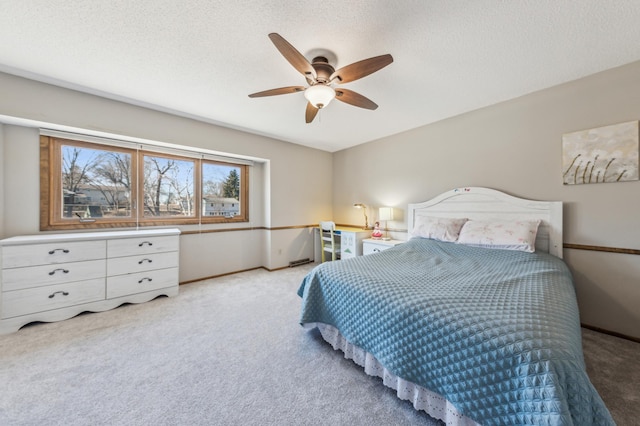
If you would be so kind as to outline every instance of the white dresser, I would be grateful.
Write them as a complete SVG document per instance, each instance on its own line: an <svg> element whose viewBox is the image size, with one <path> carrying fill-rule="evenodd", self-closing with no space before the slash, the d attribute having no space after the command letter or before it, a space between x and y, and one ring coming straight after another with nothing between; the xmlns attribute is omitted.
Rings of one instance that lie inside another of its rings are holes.
<svg viewBox="0 0 640 426"><path fill-rule="evenodd" d="M34 321L52 322L67 319L85 311L97 312L112 309L124 303L139 303L148 301L160 295L173 296L178 294L179 272L179 229L155 229L153 230L55 234L12 237L0 241L1 276L0 281L0 334L14 332L24 325Z"/></svg>

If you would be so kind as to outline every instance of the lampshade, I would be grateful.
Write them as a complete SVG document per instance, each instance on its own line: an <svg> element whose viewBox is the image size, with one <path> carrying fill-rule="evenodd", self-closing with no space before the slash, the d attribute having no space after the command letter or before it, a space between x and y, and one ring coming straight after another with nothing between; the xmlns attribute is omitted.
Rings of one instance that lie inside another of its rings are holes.
<svg viewBox="0 0 640 426"><path fill-rule="evenodd" d="M379 220L387 221L388 220L394 220L394 212L392 207L380 207L378 217L379 215Z"/></svg>
<svg viewBox="0 0 640 426"><path fill-rule="evenodd" d="M305 98L314 106L319 109L326 107L331 101L335 96L335 90L331 87L327 85L321 84L316 84L307 88L304 93Z"/></svg>

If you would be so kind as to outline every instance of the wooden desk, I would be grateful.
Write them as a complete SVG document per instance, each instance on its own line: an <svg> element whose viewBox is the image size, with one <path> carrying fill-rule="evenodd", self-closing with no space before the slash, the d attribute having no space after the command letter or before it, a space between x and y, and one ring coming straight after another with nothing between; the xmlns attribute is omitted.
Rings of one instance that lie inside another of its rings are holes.
<svg viewBox="0 0 640 426"><path fill-rule="evenodd" d="M366 238L370 237L372 231L360 228L348 227L336 227L335 233L340 238L341 254L341 259L345 259L363 255L362 254L362 241ZM321 262L321 254L320 235L319 228L314 228L314 262L319 263Z"/></svg>

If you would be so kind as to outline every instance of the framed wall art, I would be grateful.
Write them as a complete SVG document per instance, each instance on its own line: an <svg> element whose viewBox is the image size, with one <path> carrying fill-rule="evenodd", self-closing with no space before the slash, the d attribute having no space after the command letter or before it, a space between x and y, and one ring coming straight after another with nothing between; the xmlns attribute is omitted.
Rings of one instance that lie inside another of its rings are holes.
<svg viewBox="0 0 640 426"><path fill-rule="evenodd" d="M562 147L563 181L565 185L614 182L631 181L639 181L639 159L640 155L639 142L639 123L638 120L564 134L562 138Z"/></svg>

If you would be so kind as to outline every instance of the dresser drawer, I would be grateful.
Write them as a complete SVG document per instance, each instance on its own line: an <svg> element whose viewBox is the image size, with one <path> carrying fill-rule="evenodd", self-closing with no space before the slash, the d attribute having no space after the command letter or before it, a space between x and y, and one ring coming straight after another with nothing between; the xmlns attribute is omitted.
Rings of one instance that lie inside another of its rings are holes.
<svg viewBox="0 0 640 426"><path fill-rule="evenodd" d="M111 258L107 259L107 275L111 276L148 271L156 270L160 268L172 268L178 266L179 258L178 251L169 252L146 254L142 254L134 256Z"/></svg>
<svg viewBox="0 0 640 426"><path fill-rule="evenodd" d="M2 297L2 318L8 318L72 306L80 304L103 300L105 293L105 278L96 279L66 284L61 284L14 291L3 292Z"/></svg>
<svg viewBox="0 0 640 426"><path fill-rule="evenodd" d="M107 241L107 257L111 258L118 257L174 251L178 251L179 247L179 240L177 236L170 236L148 237L141 236L137 238L116 239Z"/></svg>
<svg viewBox="0 0 640 426"><path fill-rule="evenodd" d="M164 288L178 285L178 267L174 268L164 269L123 275L113 276L107 278L107 290L106 294L108 299Z"/></svg>
<svg viewBox="0 0 640 426"><path fill-rule="evenodd" d="M105 257L106 249L106 242L100 241L64 242L40 244L10 245L2 247L2 265L3 269L28 266L55 264L100 259Z"/></svg>
<svg viewBox="0 0 640 426"><path fill-rule="evenodd" d="M9 269L5 269L2 273L2 291L11 291L35 287L45 286L67 282L84 281L100 277L104 277L106 269L106 261L103 259L83 262L79 262L45 265Z"/></svg>
<svg viewBox="0 0 640 426"><path fill-rule="evenodd" d="M363 241L363 255L366 255L380 252L388 249L395 246L403 243L403 241L395 240L380 240L368 239Z"/></svg>
<svg viewBox="0 0 640 426"><path fill-rule="evenodd" d="M367 242L367 243L363 244L363 255L366 255L375 253L383 251L390 247L377 244Z"/></svg>

